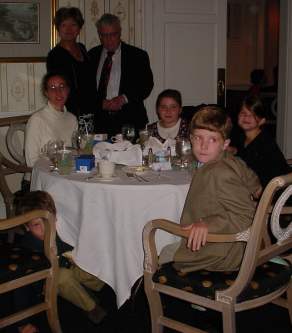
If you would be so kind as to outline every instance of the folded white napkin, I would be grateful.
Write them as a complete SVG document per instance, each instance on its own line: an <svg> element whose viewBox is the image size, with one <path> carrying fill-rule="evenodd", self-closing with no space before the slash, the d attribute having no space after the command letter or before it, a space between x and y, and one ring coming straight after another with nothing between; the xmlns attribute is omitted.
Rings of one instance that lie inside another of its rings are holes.
<svg viewBox="0 0 292 333"><path fill-rule="evenodd" d="M134 145L126 140L121 142L115 143L101 142L94 145L93 149L93 153L95 156L95 161L97 162L100 160L105 158L115 163L120 164L131 166L136 166L142 164L142 153L140 145Z"/></svg>
<svg viewBox="0 0 292 333"><path fill-rule="evenodd" d="M168 147L170 147L172 156L176 155L175 154L175 150L176 140L174 139L168 138L163 144L161 141L154 137L150 136L148 140L146 141L144 151L143 149L144 154L148 154L148 151L150 147L155 155L158 151L166 151Z"/></svg>

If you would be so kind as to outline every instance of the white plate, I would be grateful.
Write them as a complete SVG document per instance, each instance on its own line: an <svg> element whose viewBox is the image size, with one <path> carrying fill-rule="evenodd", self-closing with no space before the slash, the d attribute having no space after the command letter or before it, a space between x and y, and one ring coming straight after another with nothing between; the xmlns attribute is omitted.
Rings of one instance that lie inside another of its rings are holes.
<svg viewBox="0 0 292 333"><path fill-rule="evenodd" d="M112 181L118 177L114 175L115 176L104 178L105 177L101 177L101 175L97 175L95 178L99 181Z"/></svg>
<svg viewBox="0 0 292 333"><path fill-rule="evenodd" d="M143 174L149 171L150 169L149 167L143 166L125 166L125 167L121 169L126 173L131 173L139 175L139 174Z"/></svg>

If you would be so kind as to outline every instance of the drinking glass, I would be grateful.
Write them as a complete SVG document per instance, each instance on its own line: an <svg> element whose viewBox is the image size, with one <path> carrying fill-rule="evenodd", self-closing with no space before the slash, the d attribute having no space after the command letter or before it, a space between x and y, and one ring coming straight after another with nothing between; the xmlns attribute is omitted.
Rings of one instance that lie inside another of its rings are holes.
<svg viewBox="0 0 292 333"><path fill-rule="evenodd" d="M58 166L58 159L57 155L58 151L64 149L64 141L60 140L50 140L47 144L47 150L46 148L47 154L53 165L53 167L52 171L59 171Z"/></svg>
<svg viewBox="0 0 292 333"><path fill-rule="evenodd" d="M92 134L83 134L81 137L81 148L83 153L86 154L92 154L92 151L94 143L94 135Z"/></svg>
<svg viewBox="0 0 292 333"><path fill-rule="evenodd" d="M147 129L139 131L139 142L143 150L144 146L145 148L145 144L149 139L149 133Z"/></svg>
<svg viewBox="0 0 292 333"><path fill-rule="evenodd" d="M176 140L176 154L179 159L180 163L180 167L183 168L187 167L191 157L192 152L191 148L191 144L189 140L188 139L180 138Z"/></svg>
<svg viewBox="0 0 292 333"><path fill-rule="evenodd" d="M71 150L66 149L62 149L57 151L57 166L61 175L66 175L70 174L73 168L74 164L74 160L73 155Z"/></svg>
<svg viewBox="0 0 292 333"><path fill-rule="evenodd" d="M81 146L82 138L82 134L80 130L75 130L72 134L71 143L72 141L72 147L76 149L78 151L80 150Z"/></svg>
<svg viewBox="0 0 292 333"><path fill-rule="evenodd" d="M124 124L126 125L123 125L122 129L122 133L125 139L131 142L133 142L135 137L135 127L133 125L129 124Z"/></svg>

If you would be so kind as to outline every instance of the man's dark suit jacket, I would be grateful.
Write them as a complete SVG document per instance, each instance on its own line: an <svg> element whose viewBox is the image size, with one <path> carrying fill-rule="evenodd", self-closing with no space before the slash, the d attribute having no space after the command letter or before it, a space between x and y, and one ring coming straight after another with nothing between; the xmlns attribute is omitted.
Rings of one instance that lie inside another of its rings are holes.
<svg viewBox="0 0 292 333"><path fill-rule="evenodd" d="M102 110L102 101L100 97L98 97L98 108L95 115L95 132L98 133L104 132L112 134L120 133L123 124L132 124L135 126L136 130L144 128L148 121L146 110L143 102L151 93L153 86L153 76L148 55L145 51L136 47L127 44L123 42L121 44L121 75L119 91L119 95L125 94L129 102L123 106L121 110L114 113L106 110ZM88 53L93 70L97 73L97 71L103 46L101 45L91 49Z"/></svg>

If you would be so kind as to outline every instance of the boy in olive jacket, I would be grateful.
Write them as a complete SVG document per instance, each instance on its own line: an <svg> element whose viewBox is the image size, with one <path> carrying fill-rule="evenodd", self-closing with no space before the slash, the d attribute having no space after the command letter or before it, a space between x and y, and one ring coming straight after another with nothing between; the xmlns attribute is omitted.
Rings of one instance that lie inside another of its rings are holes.
<svg viewBox="0 0 292 333"><path fill-rule="evenodd" d="M228 137L232 126L229 117L223 110L216 106L205 106L194 115L191 124L191 134L192 150L197 162L197 168L194 173L181 218L181 224L184 229L191 230L188 239L182 241L174 257L176 269L186 272L204 269L215 270L237 270L241 263L245 244L241 243L206 243L207 233L238 233L248 228L252 223L257 203L252 199L261 193L260 183L255 173L240 159L227 152L227 148L230 142Z"/></svg>

